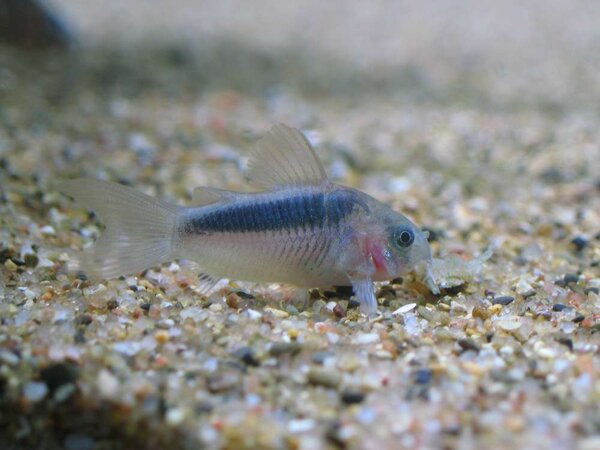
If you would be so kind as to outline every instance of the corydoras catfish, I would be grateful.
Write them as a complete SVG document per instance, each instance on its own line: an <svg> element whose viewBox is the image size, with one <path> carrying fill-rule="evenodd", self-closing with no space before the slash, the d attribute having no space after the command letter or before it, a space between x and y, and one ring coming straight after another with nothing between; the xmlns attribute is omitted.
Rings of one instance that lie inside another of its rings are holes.
<svg viewBox="0 0 600 450"><path fill-rule="evenodd" d="M85 252L75 260L77 269L92 279L105 279L139 272L167 261L180 258L196 261L212 281L224 278L258 282L282 282L304 287L324 287L338 285L351 285L363 313L372 316L377 312L374 281L388 280L414 269L421 273L432 292L438 291L430 271L431 253L426 233L401 214L363 192L331 183L309 142L299 130L281 124L273 127L258 143L248 162L248 178L262 192L244 193L205 187L195 188L192 207L183 207L165 202L118 184L90 179L69 180L58 183L57 189L76 200L79 206L94 211L106 228L91 250Z"/></svg>

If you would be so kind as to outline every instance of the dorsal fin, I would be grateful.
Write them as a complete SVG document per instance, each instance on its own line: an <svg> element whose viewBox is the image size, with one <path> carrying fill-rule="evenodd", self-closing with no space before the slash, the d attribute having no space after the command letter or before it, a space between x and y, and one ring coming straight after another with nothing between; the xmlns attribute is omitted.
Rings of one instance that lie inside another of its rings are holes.
<svg viewBox="0 0 600 450"><path fill-rule="evenodd" d="M192 193L192 197L191 206L202 206L212 204L221 201L226 201L231 200L236 197L239 193L232 191L215 188L207 187L196 187Z"/></svg>
<svg viewBox="0 0 600 450"><path fill-rule="evenodd" d="M247 176L253 184L259 187L270 189L287 186L314 185L320 185L328 179L323 167L306 137L297 129L289 127L283 124L277 124L258 142L248 162Z"/></svg>

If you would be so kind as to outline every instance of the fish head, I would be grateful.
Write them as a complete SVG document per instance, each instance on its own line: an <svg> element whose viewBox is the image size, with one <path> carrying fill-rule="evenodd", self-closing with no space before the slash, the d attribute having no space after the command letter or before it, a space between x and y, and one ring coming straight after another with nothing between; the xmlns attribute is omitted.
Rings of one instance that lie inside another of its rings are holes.
<svg viewBox="0 0 600 450"><path fill-rule="evenodd" d="M385 249L383 253L385 256L385 266L388 276L394 277L402 275L412 270L414 270L422 276L425 282L432 292L437 293L438 289L431 273L432 259L431 249L428 240L428 232L422 230L408 219L399 213L388 214L384 231Z"/></svg>

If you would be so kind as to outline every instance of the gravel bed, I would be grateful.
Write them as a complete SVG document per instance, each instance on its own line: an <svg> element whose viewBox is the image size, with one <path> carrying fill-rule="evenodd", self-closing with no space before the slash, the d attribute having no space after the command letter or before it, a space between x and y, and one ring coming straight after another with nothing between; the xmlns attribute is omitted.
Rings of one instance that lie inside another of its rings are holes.
<svg viewBox="0 0 600 450"><path fill-rule="evenodd" d="M7 50L2 52L0 131L0 441L7 448L115 449L120 448L332 449L393 448L600 448L600 188L598 111L591 109L477 105L477 99L462 102L462 88L448 87L446 101L424 102L420 93L395 95L376 78L349 79L336 95L322 95L336 74L307 76L304 82L270 88L269 81L248 87L224 88L213 75L195 83L198 67L171 48L128 56L108 49L89 49L68 55L21 55ZM434 297L414 275L378 285L380 316L370 321L361 315L348 288L313 290L307 303L294 287L222 281L208 297L200 294L196 267L189 261L175 261L134 276L93 283L66 273L70 257L96 240L102 225L52 189L52 181L62 177L89 176L129 184L152 195L185 205L197 185L246 190L242 167L254 141L276 121L304 129L334 181L359 188L390 204L430 231L442 293Z"/></svg>

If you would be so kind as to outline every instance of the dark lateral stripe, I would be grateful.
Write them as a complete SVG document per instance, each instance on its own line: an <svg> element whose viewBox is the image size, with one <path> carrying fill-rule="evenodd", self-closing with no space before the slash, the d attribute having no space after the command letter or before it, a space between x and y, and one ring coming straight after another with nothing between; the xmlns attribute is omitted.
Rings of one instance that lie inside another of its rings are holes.
<svg viewBox="0 0 600 450"><path fill-rule="evenodd" d="M193 217L186 226L186 230L192 233L200 234L210 232L253 232L300 229L308 229L312 230L328 225L337 225L347 216L351 213L355 205L363 203L353 191L338 190L328 194L320 193L304 193L274 200L269 200L252 203L227 205L213 211Z"/></svg>

